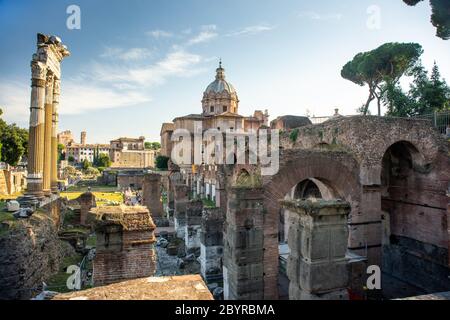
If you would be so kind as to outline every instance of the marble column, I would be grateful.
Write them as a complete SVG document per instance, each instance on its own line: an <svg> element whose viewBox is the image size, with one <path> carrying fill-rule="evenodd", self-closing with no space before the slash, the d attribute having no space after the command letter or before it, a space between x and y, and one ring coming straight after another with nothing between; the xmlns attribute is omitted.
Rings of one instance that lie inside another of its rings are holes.
<svg viewBox="0 0 450 320"><path fill-rule="evenodd" d="M49 73L48 72L47 77L45 99L45 106L44 141L44 154L43 177L43 191L45 196L50 196L51 192L51 181L52 147L52 131L53 103L53 82L54 78L53 74Z"/></svg>
<svg viewBox="0 0 450 320"><path fill-rule="evenodd" d="M27 187L27 191L25 195L29 198L33 198L36 200L40 200L43 196L43 183L42 178L44 154L44 115L45 93L45 88L47 69L44 63L38 61L33 59L31 63L32 79L32 84L30 110L29 135L28 152L28 164Z"/></svg>
<svg viewBox="0 0 450 320"><path fill-rule="evenodd" d="M57 135L59 115L58 112L59 107L60 85L60 80L56 78L54 80L53 92L52 123L51 146L51 189L52 193L58 193L58 144Z"/></svg>

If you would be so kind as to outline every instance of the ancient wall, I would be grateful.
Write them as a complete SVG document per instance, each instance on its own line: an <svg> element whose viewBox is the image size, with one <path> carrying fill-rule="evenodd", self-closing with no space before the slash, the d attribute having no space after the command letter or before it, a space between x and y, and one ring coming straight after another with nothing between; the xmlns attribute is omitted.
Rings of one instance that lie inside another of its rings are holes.
<svg viewBox="0 0 450 320"><path fill-rule="evenodd" d="M89 225L88 216L90 210L94 207L96 207L96 200L94 194L90 192L84 192L86 193L81 194L76 201L79 203L80 207L80 224L83 225Z"/></svg>
<svg viewBox="0 0 450 320"><path fill-rule="evenodd" d="M204 280L208 283L216 282L221 283L223 280L223 270L222 266L223 262L223 233L225 214L222 208L204 208L201 223L200 250L200 259L201 273Z"/></svg>
<svg viewBox="0 0 450 320"><path fill-rule="evenodd" d="M185 239L186 213L186 208L189 201L189 187L185 185L178 184L174 186L174 225L177 235L177 237L181 239Z"/></svg>
<svg viewBox="0 0 450 320"><path fill-rule="evenodd" d="M0 299L29 299L41 289L42 282L46 282L52 274L58 271L60 262L62 257L60 243L57 233L57 229L54 221L49 214L40 211L33 214L32 218L2 222L0 229Z"/></svg>
<svg viewBox="0 0 450 320"><path fill-rule="evenodd" d="M287 264L287 274L290 281L289 290L289 300L344 300L348 299L347 289L349 284L348 263L346 256L348 235L347 222L347 217L350 211L350 206L347 202L321 200L317 201L289 200L283 200L281 204L290 211L289 220L290 229L288 243L291 251Z"/></svg>
<svg viewBox="0 0 450 320"><path fill-rule="evenodd" d="M97 239L96 248L96 253L93 265L93 281L96 286L108 284L120 281L126 279L131 279L152 276L156 270L156 255L154 247L156 240L154 234L155 226L151 218L147 208L139 206L129 207L119 206L117 207L106 207L94 208L91 212L95 217L95 227Z"/></svg>
<svg viewBox="0 0 450 320"><path fill-rule="evenodd" d="M254 299L264 299L264 277L263 260L264 250L263 246L264 228L263 190L260 188L230 188L228 196L228 206L225 223L224 232L224 255L223 266L224 298L229 300Z"/></svg>
<svg viewBox="0 0 450 320"><path fill-rule="evenodd" d="M161 199L161 175L154 173L148 173L144 175L142 188L143 194L142 199L143 203L149 210L151 214L152 218L157 226L168 226L168 221L163 211L163 205Z"/></svg>
<svg viewBox="0 0 450 320"><path fill-rule="evenodd" d="M185 241L186 254L190 254L192 253L199 257L200 254L201 225L202 221L203 207L203 202L200 200L192 200L187 204L186 209Z"/></svg>
<svg viewBox="0 0 450 320"><path fill-rule="evenodd" d="M132 173L123 173L119 172L117 176L117 184L118 188L122 189L125 188L129 188L129 187L136 190L138 189L142 189L144 175L140 172Z"/></svg>

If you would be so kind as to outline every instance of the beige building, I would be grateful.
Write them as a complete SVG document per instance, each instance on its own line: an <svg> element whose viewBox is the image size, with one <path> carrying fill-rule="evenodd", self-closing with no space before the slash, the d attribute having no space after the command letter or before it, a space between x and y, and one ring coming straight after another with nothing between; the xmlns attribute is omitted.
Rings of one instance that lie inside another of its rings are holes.
<svg viewBox="0 0 450 320"><path fill-rule="evenodd" d="M110 142L110 150L109 152L112 163L112 167L117 168L150 168L154 167L156 157L158 152L154 150L145 150L145 137L133 138L121 137Z"/></svg>
<svg viewBox="0 0 450 320"><path fill-rule="evenodd" d="M241 130L245 131L256 130L263 126L268 126L268 121L269 115L267 111L256 110L252 116L245 117L238 113L239 107L239 99L236 91L232 84L225 79L225 70L220 63L216 71L216 76L214 81L209 84L203 94L202 103L202 114L191 114L184 116L175 118L172 123L163 123L161 130L161 146L162 154L170 157L173 144L171 141L173 131L177 129L186 129L193 134L195 123L201 122L203 131L214 128L224 132L228 130Z"/></svg>
<svg viewBox="0 0 450 320"><path fill-rule="evenodd" d="M26 185L26 177L27 171L18 167L13 167L5 163L1 162L0 165L0 195L10 195L15 194L21 192L25 189Z"/></svg>
<svg viewBox="0 0 450 320"><path fill-rule="evenodd" d="M72 132L69 130L68 130L58 133L57 137L58 141L59 144L63 144L65 146L75 142L74 139Z"/></svg>
<svg viewBox="0 0 450 320"><path fill-rule="evenodd" d="M80 139L80 143L76 143L72 138L68 144L64 144L62 140L72 135L70 131L64 131L58 135L58 140L62 142L65 146L66 159L69 159L69 157L73 157L75 162L78 163L83 162L85 159L92 163L96 154L103 154L110 155L110 145L106 144L87 144L86 140L87 138L87 134L85 131L81 132Z"/></svg>
<svg viewBox="0 0 450 320"><path fill-rule="evenodd" d="M184 129L189 131L193 136L195 126L201 124L203 132L209 129L216 129L221 132L232 131L238 131L245 135L250 131L255 131L263 127L268 127L268 121L269 115L267 110L256 110L252 116L244 116L239 114L239 99L236 91L233 85L225 79L225 70L220 63L216 71L215 80L209 84L203 94L202 103L202 114L190 114L185 116L174 118L173 123L163 123L161 130L161 149L165 155L170 157L174 143L171 140L173 132L178 129ZM211 199L219 205L220 201L220 197L218 189L217 166L211 165L194 166L190 165L180 165L180 172L183 176L182 181L193 188L195 195ZM190 151L194 154L194 147Z"/></svg>

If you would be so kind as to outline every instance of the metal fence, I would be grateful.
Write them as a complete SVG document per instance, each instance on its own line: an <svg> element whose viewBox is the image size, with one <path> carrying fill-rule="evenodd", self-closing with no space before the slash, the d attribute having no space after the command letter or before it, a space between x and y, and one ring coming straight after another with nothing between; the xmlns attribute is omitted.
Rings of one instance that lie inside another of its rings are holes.
<svg viewBox="0 0 450 320"><path fill-rule="evenodd" d="M450 131L450 110L446 110L448 111L436 112L430 114L415 116L412 118L419 119L429 120L431 121L433 126L436 127L439 132L446 135L448 134L447 127Z"/></svg>
<svg viewBox="0 0 450 320"><path fill-rule="evenodd" d="M422 115L414 116L408 119L420 119L427 120L431 121L431 123L441 134L445 135L450 136L450 110L445 110L447 111L436 112L428 114ZM332 116L324 116L316 117L314 116L309 118L313 124L320 124L332 118Z"/></svg>

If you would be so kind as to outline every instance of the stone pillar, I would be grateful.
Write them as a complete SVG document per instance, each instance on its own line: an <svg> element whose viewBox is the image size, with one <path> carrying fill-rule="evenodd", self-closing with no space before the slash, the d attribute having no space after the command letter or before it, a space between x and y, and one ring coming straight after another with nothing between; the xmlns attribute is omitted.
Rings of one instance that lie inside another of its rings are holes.
<svg viewBox="0 0 450 320"><path fill-rule="evenodd" d="M223 270L222 266L223 256L223 231L225 216L222 208L204 208L201 224L200 249L200 263L202 276L206 283L223 282Z"/></svg>
<svg viewBox="0 0 450 320"><path fill-rule="evenodd" d="M45 99L45 107L44 114L45 112L44 135L44 154L43 177L43 191L45 196L50 196L51 192L51 181L52 159L52 145L53 107L53 90L54 76L49 71L47 74L46 86Z"/></svg>
<svg viewBox="0 0 450 320"><path fill-rule="evenodd" d="M258 300L263 299L264 295L263 248L263 221L264 217L263 198L263 188L231 188L229 193L228 202L224 232L224 253L223 268L224 298L228 300L241 300L245 299Z"/></svg>
<svg viewBox="0 0 450 320"><path fill-rule="evenodd" d="M80 208L80 224L85 226L89 225L89 221L88 216L89 213L92 208L96 207L96 199L93 193L89 192L84 192L86 193L81 194L77 200L79 202Z"/></svg>
<svg viewBox="0 0 450 320"><path fill-rule="evenodd" d="M174 224L175 230L177 234L177 237L184 240L185 238L186 214L186 208L189 201L188 196L189 190L188 186L179 184L174 186Z"/></svg>
<svg viewBox="0 0 450 320"><path fill-rule="evenodd" d="M168 226L169 224L168 219L164 216L163 205L161 199L161 176L156 173L148 173L144 175L142 190L143 192L143 205L147 206L151 214L152 218L157 226Z"/></svg>
<svg viewBox="0 0 450 320"><path fill-rule="evenodd" d="M63 58L71 55L66 46L61 43L61 39L55 36L49 36L39 33L37 36L37 51L33 56L31 64L32 74L32 88L31 93L28 161L27 190L24 197L20 199L22 206L37 206L43 198L45 189L46 194L50 196L52 163L52 137L54 112L53 107L54 100L53 95L54 88L53 78L60 79L61 75L60 64ZM59 81L57 87L59 91Z"/></svg>
<svg viewBox="0 0 450 320"><path fill-rule="evenodd" d="M331 200L333 201L318 200L320 201L282 200L281 205L290 211L289 222L290 226L288 244L291 251L287 263L287 274L290 281L289 290L289 300L348 300L349 272L348 260L346 256L348 237L347 217L351 209L350 205L346 202Z"/></svg>
<svg viewBox="0 0 450 320"><path fill-rule="evenodd" d="M201 228L201 224L203 209L203 202L200 200L193 200L187 204L186 209L186 214L185 237L185 242L186 254L194 254L198 257L200 254L200 242Z"/></svg>
<svg viewBox="0 0 450 320"><path fill-rule="evenodd" d="M34 56L31 63L32 77L32 85L30 111L29 136L28 151L28 169L26 199L36 202L43 198L43 179L44 145L44 121L45 117L44 113L45 95L45 86L47 73L47 69L44 63L37 61L37 57Z"/></svg>
<svg viewBox="0 0 450 320"><path fill-rule="evenodd" d="M143 206L110 206L94 208L90 212L93 216L97 239L96 248L96 253L93 264L93 280L95 286L105 285L123 280L147 277L152 276L156 270L156 253L154 247L156 240L154 234L155 226L147 208Z"/></svg>
<svg viewBox="0 0 450 320"><path fill-rule="evenodd" d="M58 193L58 141L57 137L59 113L59 107L60 85L60 79L55 78L54 82L53 91L52 125L51 146L51 189L52 193Z"/></svg>

